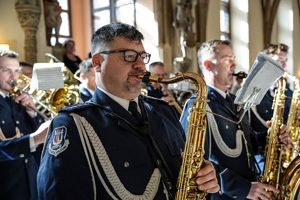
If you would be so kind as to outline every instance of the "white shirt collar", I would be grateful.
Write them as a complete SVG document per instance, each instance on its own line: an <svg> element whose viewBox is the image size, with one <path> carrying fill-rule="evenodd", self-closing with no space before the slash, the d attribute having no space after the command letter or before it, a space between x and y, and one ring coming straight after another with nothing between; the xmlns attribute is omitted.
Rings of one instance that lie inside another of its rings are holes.
<svg viewBox="0 0 300 200"><path fill-rule="evenodd" d="M3 93L5 92L0 91L0 95L4 98L8 96L10 95Z"/></svg>
<svg viewBox="0 0 300 200"><path fill-rule="evenodd" d="M130 101L129 100L118 97L106 91L102 88L98 87L98 89L105 93L107 95L119 104L126 110L128 111L129 103ZM137 96L134 100L137 104L138 105L138 98ZM139 105L138 107L139 112L140 110Z"/></svg>
<svg viewBox="0 0 300 200"><path fill-rule="evenodd" d="M208 84L208 86L212 88L218 92L224 99L226 98L226 94L228 94L228 92L225 92L213 86Z"/></svg>

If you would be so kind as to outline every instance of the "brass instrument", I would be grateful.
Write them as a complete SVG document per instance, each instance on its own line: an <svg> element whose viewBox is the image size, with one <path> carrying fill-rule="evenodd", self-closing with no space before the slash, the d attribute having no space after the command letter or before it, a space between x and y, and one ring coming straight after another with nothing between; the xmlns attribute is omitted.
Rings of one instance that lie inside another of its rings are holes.
<svg viewBox="0 0 300 200"><path fill-rule="evenodd" d="M77 81L74 77L71 71L67 67L63 67L63 74L64 86L63 88L44 90L38 90L30 91L30 85L31 79L23 74L20 74L19 78L15 86L11 91L12 95L19 95L16 93L26 93L31 96L34 100L36 104L36 110L34 107L33 109L43 116L46 119L50 119L53 115L57 115L58 111L66 106L73 105L79 103L80 97L79 87ZM58 60L54 60L55 56L51 56L51 62L55 62Z"/></svg>
<svg viewBox="0 0 300 200"><path fill-rule="evenodd" d="M300 198L300 158L299 156L293 160L285 171L281 183L282 187L280 195L281 195L279 199L282 200L299 200Z"/></svg>
<svg viewBox="0 0 300 200"><path fill-rule="evenodd" d="M283 123L284 106L285 100L285 94L286 82L285 78L281 77L278 81L278 87L275 93L272 107L274 111L272 119L272 125L268 130L267 143L265 153L265 157L266 159L263 174L261 178L261 182L274 186L276 189L280 189L280 180L282 172L281 166L282 158L282 150L283 148L279 141L280 127ZM277 194L270 194L276 199L277 199Z"/></svg>
<svg viewBox="0 0 300 200"><path fill-rule="evenodd" d="M299 155L300 147L299 141L300 139L300 121L297 117L297 113L300 109L300 88L299 81L295 77L293 82L295 86L292 98L287 125L288 131L293 144L293 148L292 150L288 149L285 150L285 154L283 160L283 168L287 168L294 158L295 158Z"/></svg>
<svg viewBox="0 0 300 200"><path fill-rule="evenodd" d="M182 111L182 107L180 106L176 100L174 102L173 101L171 106L175 106L174 107L181 116ZM148 94L148 92L146 88L142 88L141 91L141 95L147 96Z"/></svg>
<svg viewBox="0 0 300 200"><path fill-rule="evenodd" d="M197 185L195 179L196 174L203 164L204 160L204 145L206 130L206 112L207 90L206 84L204 80L203 76L191 72L176 74L176 77L166 78L162 78L154 76L151 76L149 72L144 75L138 77L147 83L149 82L166 83L166 84L178 82L183 80L190 79L197 84L198 95L195 101L191 110L188 128L187 138L183 155L183 159L180 171L178 178L177 187L176 200L193 200L191 199L205 200L206 192L197 190Z"/></svg>

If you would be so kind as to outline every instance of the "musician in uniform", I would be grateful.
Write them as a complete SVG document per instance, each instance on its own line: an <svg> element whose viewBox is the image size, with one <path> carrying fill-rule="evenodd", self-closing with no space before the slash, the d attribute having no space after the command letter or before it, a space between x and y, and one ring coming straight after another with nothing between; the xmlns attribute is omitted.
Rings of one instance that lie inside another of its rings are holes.
<svg viewBox="0 0 300 200"><path fill-rule="evenodd" d="M66 108L54 119L49 132L41 165L38 174L38 185L39 199L157 199L161 200L169 198L173 199L181 161L181 155L185 139L184 133L174 110L170 108L166 102L148 97L139 96L142 85L138 75L145 73L145 65L149 62L150 54L145 52L142 42L144 36L132 26L121 23L114 23L102 27L95 32L92 39L92 55L93 69L95 70L97 87L92 99L84 104ZM210 162L206 161L204 167L198 171L196 181L199 189L209 192L217 192L219 188L216 178L214 168Z"/></svg>
<svg viewBox="0 0 300 200"><path fill-rule="evenodd" d="M182 109L178 103L177 103L171 90L168 89L168 85L167 84L155 83L148 83L147 85L146 83L147 95L156 98L161 99L167 102L170 106L174 106L178 114L179 117L181 113L181 112L177 110L179 106L180 111ZM149 65L149 72L153 75L162 78L166 78L167 76L164 66L164 63L157 61L158 62L154 62ZM176 108L177 105L177 109Z"/></svg>
<svg viewBox="0 0 300 200"><path fill-rule="evenodd" d="M21 199L27 200L32 199L37 199L36 183L37 165L33 156L32 155L40 141L35 140L33 135L28 135L35 131L44 120L32 109L35 105L31 97L24 93L12 99L10 95L10 92L14 87L12 83L18 79L19 73L19 67L18 54L12 51L6 50L1 50L0 53L0 153L1 157L0 168L0 199L18 200Z"/></svg>
<svg viewBox="0 0 300 200"><path fill-rule="evenodd" d="M261 170L263 170L265 160L264 156L264 152L266 143L266 139L268 128L267 121L271 120L273 113L272 104L273 106L273 98L277 87L275 82L267 92L260 103L260 104L252 108L251 117L251 123L252 127L255 132L256 139L258 144L259 144L257 153L255 156ZM284 44L280 43L281 44L271 44L263 51L268 55L280 63L282 68L287 71L287 60L288 46ZM284 113L284 123L286 123L288 118L293 92L290 88L290 85L287 81L285 95L286 96L285 100Z"/></svg>
<svg viewBox="0 0 300 200"><path fill-rule="evenodd" d="M252 131L246 114L242 121L238 124L238 118L237 106L233 103L235 96L227 91L233 80L233 74L236 68L235 57L230 42L226 40L213 40L202 44L198 52L198 56L199 66L205 78L208 88L208 110L214 113L207 112L207 130L205 144L205 154L206 158L213 162L217 172L221 190L219 193L211 194L210 199L214 200L221 199L223 200L238 199L242 200L247 199L271 199L270 195L266 191L278 192L274 187L266 184L259 183L256 178L256 173L251 139ZM192 97L185 105L181 118L181 122L185 130L187 130L190 108L195 97ZM281 131L285 134L288 134L283 130Z"/></svg>
<svg viewBox="0 0 300 200"><path fill-rule="evenodd" d="M87 101L87 100L91 99L92 95L93 95L96 88L96 84L94 68L93 70L92 66L92 62L91 58L84 60L79 64L80 76L80 81L81 83L79 87L80 87L80 97L83 102Z"/></svg>

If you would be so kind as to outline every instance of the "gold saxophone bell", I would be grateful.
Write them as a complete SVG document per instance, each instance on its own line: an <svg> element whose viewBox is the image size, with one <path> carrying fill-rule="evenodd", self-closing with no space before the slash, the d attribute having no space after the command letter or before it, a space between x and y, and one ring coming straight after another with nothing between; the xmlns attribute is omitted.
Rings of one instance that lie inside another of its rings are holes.
<svg viewBox="0 0 300 200"><path fill-rule="evenodd" d="M206 200L206 192L198 190L197 185L195 181L197 172L202 166L204 162L204 146L206 130L206 115L207 87L205 82L203 76L192 72L182 73L177 74L173 77L169 78L163 78L151 75L150 72L147 72L138 76L143 82L147 83L152 82L169 84L178 82L184 80L190 79L197 85L198 93L197 97L193 104L190 115L189 120L187 136L185 147L183 154L183 158L178 179L177 185L176 200L196 200L194 199L202 200Z"/></svg>

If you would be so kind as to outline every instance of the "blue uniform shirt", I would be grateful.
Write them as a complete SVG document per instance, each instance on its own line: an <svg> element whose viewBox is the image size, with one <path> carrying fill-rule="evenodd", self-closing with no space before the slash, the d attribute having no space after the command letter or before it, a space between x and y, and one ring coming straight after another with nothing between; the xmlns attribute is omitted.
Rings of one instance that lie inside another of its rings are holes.
<svg viewBox="0 0 300 200"><path fill-rule="evenodd" d="M87 158L75 122L69 113L75 113L85 118L91 125L96 134L95 141L100 139L101 143L96 149L103 145L103 149L97 153L101 154L105 151L109 158L112 168L122 184L131 194L142 195L151 176L154 170L157 166L155 159L157 156L147 134L151 134L161 152L168 167L169 178L176 183L181 163L181 152L184 147L184 142L185 138L183 130L175 113L164 101L159 100L148 97L139 97L139 103L143 116L148 123L149 129L141 131L144 127L139 125L131 115L121 106L100 90L96 89L95 93L91 101L84 104L71 107L64 110L53 120L45 146L44 154L38 174L38 190L40 199L93 199L94 196L93 187L97 190L96 199L111 199L108 190L115 196L120 199L117 193L118 189L113 187L113 183L108 180L116 175L107 175L104 170L112 170L104 168L97 158L94 162ZM165 194L162 185L162 180L157 185L158 191L154 199L165 199ZM97 156L94 149L92 156ZM104 177L101 182L99 176ZM105 185L109 190L104 189Z"/></svg>
<svg viewBox="0 0 300 200"><path fill-rule="evenodd" d="M37 199L36 183L37 165L35 159L30 153L29 136L25 135L35 131L43 120L39 115L36 117L32 118L26 113L26 108L21 105L16 103L12 100L8 103L0 94L0 127L4 135L8 139L14 137L16 134L16 126L20 130L21 134L24 134L25 136L11 140L6 140L0 141L0 161L0 199L18 200Z"/></svg>
<svg viewBox="0 0 300 200"><path fill-rule="evenodd" d="M219 133L219 135L214 135L208 125L206 130L205 149L205 157L211 161L212 161L217 171L219 183L221 187L221 193L211 194L210 199L218 199L223 200L236 199L245 200L250 190L251 182L255 180L253 157L247 154L252 154L251 139L251 129L248 122L247 116L246 115L240 124L236 124L217 116L214 116ZM212 112L225 117L230 120L237 121L237 109L233 102L235 95L230 95L231 99L232 99L230 103L225 100L215 89L208 87L208 104ZM182 114L181 122L185 130L187 131L188 121L190 110L195 97L193 97L187 101ZM229 155L223 151L221 147L216 144L222 144L233 151L237 148L238 144L241 145L241 150L238 155L235 156ZM245 133L241 140L236 140L238 130L241 130Z"/></svg>

